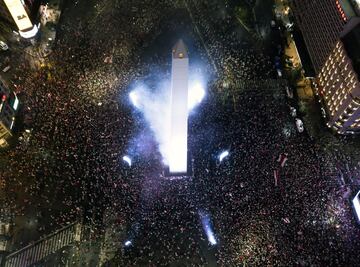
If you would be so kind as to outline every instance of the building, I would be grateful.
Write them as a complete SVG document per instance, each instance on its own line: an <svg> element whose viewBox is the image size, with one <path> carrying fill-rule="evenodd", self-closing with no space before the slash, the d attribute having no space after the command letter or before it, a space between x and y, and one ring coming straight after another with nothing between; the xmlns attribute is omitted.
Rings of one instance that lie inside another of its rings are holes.
<svg viewBox="0 0 360 267"><path fill-rule="evenodd" d="M41 239L30 244L17 251L12 252L5 257L4 262L2 266L7 267L34 266L68 266L59 264L59 253L63 251L67 253L72 250L68 258L72 258L74 261L74 256L76 254L76 248L73 252L72 248L73 248L82 241L83 236L83 225L79 222L74 222L46 236Z"/></svg>
<svg viewBox="0 0 360 267"><path fill-rule="evenodd" d="M15 123L15 118L19 105L19 101L15 93L8 90L2 81L0 79L0 147L6 147L8 144L8 140L12 135L13 128Z"/></svg>
<svg viewBox="0 0 360 267"><path fill-rule="evenodd" d="M172 174L182 174L187 173L188 157L187 143L188 131L188 101L189 61L187 49L183 41L179 40L174 47L172 51L172 65L171 88L171 101L170 136L169 166L169 172Z"/></svg>
<svg viewBox="0 0 360 267"><path fill-rule="evenodd" d="M360 0L291 0L291 6L296 21L301 31L316 73L316 92L320 97L328 117L328 121L327 125L338 133L342 134L346 134L359 132L359 124L360 114L358 108L360 102L357 98L360 93L359 82L359 75L357 71L356 62L358 59L356 49L352 47L357 41L358 48L360 44L357 37L357 27L360 14Z"/></svg>
<svg viewBox="0 0 360 267"><path fill-rule="evenodd" d="M320 72L318 76L318 88L319 94L322 98L329 115L329 119L328 126L332 128L339 133L353 133L360 132L360 48L360 18L353 18L345 27L339 39Z"/></svg>
<svg viewBox="0 0 360 267"><path fill-rule="evenodd" d="M28 1L20 0L0 0L0 18L9 24L13 30L17 31L23 38L32 38L36 36L38 32L39 25L38 20L38 12L40 4L40 1L36 0L26 0Z"/></svg>
<svg viewBox="0 0 360 267"><path fill-rule="evenodd" d="M13 28L17 27L16 26L14 21L8 9L3 0L0 0L0 18L2 22L4 22Z"/></svg>
<svg viewBox="0 0 360 267"><path fill-rule="evenodd" d="M295 17L296 22L302 33L314 67L315 71L319 72L333 48L339 37L339 35L343 28L346 22L338 8L337 3L339 1L323 0L292 0L291 3L292 10Z"/></svg>

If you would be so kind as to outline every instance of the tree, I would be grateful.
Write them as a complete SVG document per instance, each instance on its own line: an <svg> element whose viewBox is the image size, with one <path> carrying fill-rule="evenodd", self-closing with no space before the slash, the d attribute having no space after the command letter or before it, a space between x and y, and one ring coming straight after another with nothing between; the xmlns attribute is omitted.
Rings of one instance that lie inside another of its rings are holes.
<svg viewBox="0 0 360 267"><path fill-rule="evenodd" d="M249 6L245 3L241 3L240 5L235 8L235 13L238 18L246 24L249 25L251 21L251 17L250 15L251 11Z"/></svg>

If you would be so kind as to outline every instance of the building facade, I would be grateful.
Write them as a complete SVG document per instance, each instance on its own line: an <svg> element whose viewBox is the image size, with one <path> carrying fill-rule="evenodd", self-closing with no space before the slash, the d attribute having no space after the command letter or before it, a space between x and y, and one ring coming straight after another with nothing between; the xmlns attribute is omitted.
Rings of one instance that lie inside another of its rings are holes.
<svg viewBox="0 0 360 267"><path fill-rule="evenodd" d="M14 127L16 114L19 106L19 101L15 93L8 90L4 84L0 79L0 147L6 147L8 144L8 139L12 136L12 132Z"/></svg>
<svg viewBox="0 0 360 267"><path fill-rule="evenodd" d="M346 22L340 14L335 0L293 0L291 3L292 10L297 24L302 32L312 62L316 73L319 72L333 48L339 38L339 35L343 28Z"/></svg>
<svg viewBox="0 0 360 267"><path fill-rule="evenodd" d="M356 44L359 40L358 35L360 8L360 0L292 0L291 4L295 19L301 30L313 64L317 77L316 92L319 96L328 116L328 121L327 125L339 134L347 134L360 133L360 91L359 74L357 64L358 59L356 45L360 48L360 42Z"/></svg>
<svg viewBox="0 0 360 267"><path fill-rule="evenodd" d="M32 38L37 35L39 26L38 21L38 13L40 1L36 0L26 0L28 1L20 0L0 0L0 17L3 21L7 23L24 38Z"/></svg>
<svg viewBox="0 0 360 267"><path fill-rule="evenodd" d="M330 118L327 125L339 133L360 133L360 83L359 79L360 75L360 18L353 18L349 24L345 28L341 35L341 37L325 63L318 76L318 91L323 100Z"/></svg>
<svg viewBox="0 0 360 267"><path fill-rule="evenodd" d="M13 28L17 27L16 26L14 21L8 9L3 0L0 0L0 19L8 24Z"/></svg>

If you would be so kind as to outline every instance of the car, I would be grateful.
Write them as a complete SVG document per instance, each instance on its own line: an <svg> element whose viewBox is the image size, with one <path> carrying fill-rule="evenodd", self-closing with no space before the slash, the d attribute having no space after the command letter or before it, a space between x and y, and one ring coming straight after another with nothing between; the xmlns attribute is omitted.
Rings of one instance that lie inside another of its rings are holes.
<svg viewBox="0 0 360 267"><path fill-rule="evenodd" d="M290 106L290 112L291 116L295 118L297 114L296 108Z"/></svg>
<svg viewBox="0 0 360 267"><path fill-rule="evenodd" d="M275 67L278 77L281 78L282 76L281 66L280 57L276 56L275 59Z"/></svg>
<svg viewBox="0 0 360 267"><path fill-rule="evenodd" d="M297 118L295 120L296 127L298 132L301 133L304 131L303 121L302 123L301 119Z"/></svg>
<svg viewBox="0 0 360 267"><path fill-rule="evenodd" d="M323 117L326 118L326 112L324 108L322 106L321 108L321 112Z"/></svg>
<svg viewBox="0 0 360 267"><path fill-rule="evenodd" d="M5 51L9 49L8 45L4 42L2 41L0 41L0 46L1 50Z"/></svg>
<svg viewBox="0 0 360 267"><path fill-rule="evenodd" d="M5 73L11 69L11 67L9 65L5 67L2 71Z"/></svg>
<svg viewBox="0 0 360 267"><path fill-rule="evenodd" d="M295 23L287 23L285 26L287 30L291 30L294 24Z"/></svg>

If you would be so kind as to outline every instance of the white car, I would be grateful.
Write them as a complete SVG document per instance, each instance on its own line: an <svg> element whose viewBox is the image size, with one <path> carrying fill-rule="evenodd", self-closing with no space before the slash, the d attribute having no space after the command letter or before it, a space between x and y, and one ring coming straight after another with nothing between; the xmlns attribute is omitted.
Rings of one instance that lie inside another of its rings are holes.
<svg viewBox="0 0 360 267"><path fill-rule="evenodd" d="M295 120L296 127L299 133L302 133L304 130L303 122L299 119L297 117Z"/></svg>
<svg viewBox="0 0 360 267"><path fill-rule="evenodd" d="M297 114L296 108L290 106L290 112L291 116L295 118Z"/></svg>
<svg viewBox="0 0 360 267"><path fill-rule="evenodd" d="M5 67L2 71L5 73L11 69L11 67L9 65Z"/></svg>
<svg viewBox="0 0 360 267"><path fill-rule="evenodd" d="M284 26L287 27L285 28L289 30L293 28L291 27L295 24L293 23L288 23Z"/></svg>
<svg viewBox="0 0 360 267"><path fill-rule="evenodd" d="M9 49L8 45L4 42L2 41L0 41L0 46L1 50L5 51Z"/></svg>
<svg viewBox="0 0 360 267"><path fill-rule="evenodd" d="M322 106L321 109L322 115L325 119L326 117L326 112L324 108Z"/></svg>

